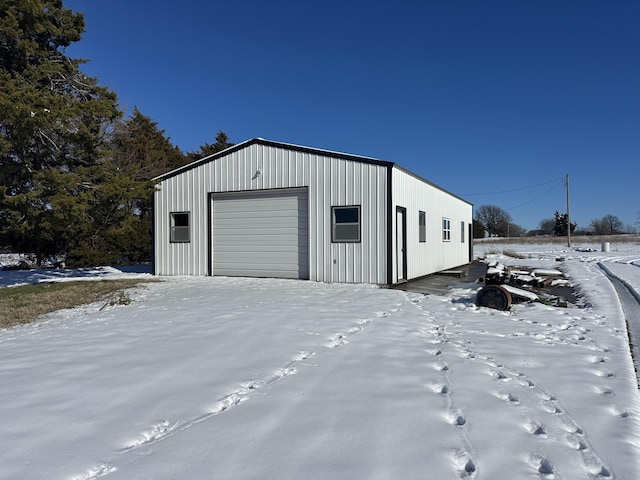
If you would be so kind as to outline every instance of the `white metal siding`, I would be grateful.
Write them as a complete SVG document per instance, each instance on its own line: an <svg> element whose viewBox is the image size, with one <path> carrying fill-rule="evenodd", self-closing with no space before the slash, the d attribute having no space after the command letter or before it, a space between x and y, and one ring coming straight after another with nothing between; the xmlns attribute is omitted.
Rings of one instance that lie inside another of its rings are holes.
<svg viewBox="0 0 640 480"><path fill-rule="evenodd" d="M387 176L388 166L331 156L331 152L307 151L249 142L247 146L236 150L161 181L155 194L155 211L154 260L156 273L160 275L207 275L210 267L210 216L209 193L240 192L308 187L309 241L309 279L317 281L387 284ZM358 243L331 243L331 206L360 205L362 242ZM169 215L172 211L191 212L191 243L173 244L169 242Z"/></svg>
<svg viewBox="0 0 640 480"><path fill-rule="evenodd" d="M472 223L472 205L433 185L427 183L400 169L394 167L392 176L393 210L398 206L406 208L406 223L407 227L406 238L407 249L406 254L408 279L419 277L465 264L469 262L469 248L468 227L465 228L466 237L462 243L460 236L460 222L464 221L467 226ZM419 242L419 211L426 211L426 242ZM442 218L448 218L451 222L451 241L442 241ZM398 280L396 264L397 247L394 240L392 250L394 257L393 282Z"/></svg>
<svg viewBox="0 0 640 480"><path fill-rule="evenodd" d="M219 275L309 279L307 193L305 189L213 194L212 238L213 242L213 275Z"/></svg>

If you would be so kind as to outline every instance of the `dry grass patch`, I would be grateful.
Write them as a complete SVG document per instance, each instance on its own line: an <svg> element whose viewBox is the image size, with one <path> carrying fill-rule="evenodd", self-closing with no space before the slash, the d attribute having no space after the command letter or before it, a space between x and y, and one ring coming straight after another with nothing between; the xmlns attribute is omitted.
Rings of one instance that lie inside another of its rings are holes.
<svg viewBox="0 0 640 480"><path fill-rule="evenodd" d="M523 259L530 258L526 255L524 255L517 252L513 250L508 249L504 249L502 252L503 255L511 257L517 259Z"/></svg>
<svg viewBox="0 0 640 480"><path fill-rule="evenodd" d="M136 279L124 280L78 281L29 285L7 288L0 288L0 328L8 328L17 325L31 322L40 316L54 311L73 307L99 301L106 301L105 305L128 304L130 299L124 290L135 287L149 281Z"/></svg>
<svg viewBox="0 0 640 480"><path fill-rule="evenodd" d="M474 244L481 245L495 245L510 244L529 245L552 244L566 245L567 241L567 236L544 236L542 237L518 237L492 238L474 239ZM571 235L571 241L572 245L585 243L589 244L594 243L609 242L613 245L617 243L640 243L640 235L636 234L622 234L620 235Z"/></svg>

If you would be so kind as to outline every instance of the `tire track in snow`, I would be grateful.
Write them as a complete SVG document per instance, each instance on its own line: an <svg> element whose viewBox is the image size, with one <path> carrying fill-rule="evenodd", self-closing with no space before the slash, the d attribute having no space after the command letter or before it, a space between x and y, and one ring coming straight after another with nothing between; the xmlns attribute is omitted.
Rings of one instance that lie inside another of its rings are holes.
<svg viewBox="0 0 640 480"><path fill-rule="evenodd" d="M640 298L631 285L623 279L616 275L602 263L597 264L612 284L618 296L623 312L625 316L630 344L630 348L632 355L636 372L636 380L640 386Z"/></svg>

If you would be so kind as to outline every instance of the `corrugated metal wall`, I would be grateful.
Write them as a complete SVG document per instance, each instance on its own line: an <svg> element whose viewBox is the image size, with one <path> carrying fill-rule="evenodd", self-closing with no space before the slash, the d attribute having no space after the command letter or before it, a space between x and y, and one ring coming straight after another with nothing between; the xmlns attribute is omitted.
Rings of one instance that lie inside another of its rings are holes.
<svg viewBox="0 0 640 480"><path fill-rule="evenodd" d="M414 278L459 266L469 262L469 244L468 225L472 223L472 205L435 186L431 185L394 166L392 175L393 211L398 207L406 207L406 239L407 279ZM426 242L419 242L419 211L426 212ZM448 218L451 223L451 241L443 241L442 218ZM394 234L392 247L393 257L393 281L397 282L398 276L396 256L397 252L396 237ZM460 223L465 222L465 238L462 242ZM394 227L396 230L396 216L393 215Z"/></svg>
<svg viewBox="0 0 640 480"><path fill-rule="evenodd" d="M318 153L250 142L245 147L162 180L155 195L155 211L154 258L156 275L207 275L210 268L211 209L209 203L209 193L265 190L301 187L309 187L309 275L311 280L331 282L387 283L387 177L389 170L386 165L356 161ZM361 205L361 243L331 243L331 206ZM170 212L191 212L191 241L187 243L173 243L169 242Z"/></svg>

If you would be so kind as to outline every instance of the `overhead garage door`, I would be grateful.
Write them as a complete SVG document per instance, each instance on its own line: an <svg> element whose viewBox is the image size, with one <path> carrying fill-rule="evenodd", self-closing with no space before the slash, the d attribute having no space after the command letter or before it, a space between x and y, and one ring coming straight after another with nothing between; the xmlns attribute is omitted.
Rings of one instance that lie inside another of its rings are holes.
<svg viewBox="0 0 640 480"><path fill-rule="evenodd" d="M308 198L306 188L268 191L214 194L212 211L213 275L309 279L308 256Z"/></svg>

